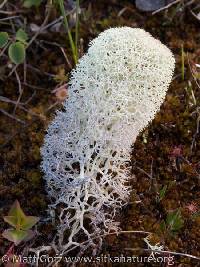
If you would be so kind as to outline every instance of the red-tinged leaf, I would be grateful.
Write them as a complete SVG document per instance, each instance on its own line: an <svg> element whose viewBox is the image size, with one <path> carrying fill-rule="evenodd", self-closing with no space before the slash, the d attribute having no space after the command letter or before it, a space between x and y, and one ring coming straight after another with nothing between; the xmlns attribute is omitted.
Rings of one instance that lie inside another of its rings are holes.
<svg viewBox="0 0 200 267"><path fill-rule="evenodd" d="M4 254L7 255L9 257L13 255L14 253L14 244L12 244L11 247L9 247L8 251Z"/></svg>
<svg viewBox="0 0 200 267"><path fill-rule="evenodd" d="M31 230L27 230L27 232L26 230L27 236L24 240L24 242L26 242L33 238L36 234L36 232Z"/></svg>
<svg viewBox="0 0 200 267"><path fill-rule="evenodd" d="M14 216L4 216L3 218L5 222L6 222L12 226L15 227L17 227L18 223L18 218Z"/></svg>
<svg viewBox="0 0 200 267"><path fill-rule="evenodd" d="M3 237L12 242L17 246L18 245L25 239L28 237L28 232L22 230L8 229L9 230L5 230L2 234Z"/></svg>
<svg viewBox="0 0 200 267"><path fill-rule="evenodd" d="M26 267L26 264L25 263L15 262L17 263L11 262L15 260L13 259L17 259L19 256L14 254L14 243L8 250L5 254L9 259L10 261L6 263L4 267Z"/></svg>
<svg viewBox="0 0 200 267"><path fill-rule="evenodd" d="M4 267L25 267L28 266L24 263L18 262L12 262L12 258L14 258L13 261L17 259L18 256L16 255L12 255L9 257L10 261L5 264Z"/></svg>
<svg viewBox="0 0 200 267"><path fill-rule="evenodd" d="M20 206L20 203L16 200L12 206L7 216L4 217L4 221L5 221L18 230L20 229L23 230L28 230L34 226L39 220L39 218L38 217L30 216L26 216Z"/></svg>
<svg viewBox="0 0 200 267"><path fill-rule="evenodd" d="M4 266L7 267L26 267L25 263L15 262L17 263L9 262ZM17 257L17 255L14 255L14 257Z"/></svg>

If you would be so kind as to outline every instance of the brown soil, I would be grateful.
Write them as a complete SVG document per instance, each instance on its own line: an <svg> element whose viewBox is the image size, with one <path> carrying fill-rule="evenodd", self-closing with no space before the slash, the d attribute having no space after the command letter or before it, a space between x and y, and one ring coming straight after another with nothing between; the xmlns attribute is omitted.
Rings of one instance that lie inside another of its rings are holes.
<svg viewBox="0 0 200 267"><path fill-rule="evenodd" d="M199 189L200 181L200 144L197 126L199 117L200 91L193 78L187 60L187 55L191 63L199 63L200 58L199 39L199 22L194 19L188 10L178 11L175 6L166 12L162 12L154 16L150 14L139 12L130 1L103 0L105 1L84 1L81 6L85 15L81 17L80 30L80 36L83 40L83 47L86 52L88 42L105 29L109 27L124 25L143 28L171 48L176 58L176 69L173 81L161 110L152 123L137 139L132 157L132 162L134 177L132 184L134 189L129 205L121 211L122 229L127 231L138 230L153 232L152 242L163 241L167 250L191 254L200 257L200 216L193 216L187 207L193 202L200 208L200 193ZM54 45L46 44L41 45L33 44L27 53L28 64L38 69L39 71L27 67L27 79L29 86L23 85L22 103L32 95L33 96L27 107L29 112L16 108L15 117L25 122L24 124L12 119L5 115L1 114L1 131L0 140L1 150L0 159L1 165L0 174L0 230L6 229L8 225L3 222L2 216L6 214L15 199L19 200L25 212L30 215L39 216L41 220L38 228L42 236L38 239L50 240L54 232L54 226L45 221L47 206L49 202L40 168L40 148L43 142L45 130L59 104L47 111L56 101L55 96L51 92L62 78L63 70L67 74L70 70L60 49ZM143 251L128 253L124 248L148 248L143 240L145 234L125 234L117 236L110 236L106 238L101 253L114 255L125 254L132 255L136 254L145 255ZM1 95L13 100L18 98L18 85L14 74L7 78L10 69L5 67L9 59L3 58L0 69L2 76L0 90ZM161 222L166 219L168 212L180 209L184 223L183 227L172 234L159 231ZM48 32L38 36L37 40L43 40L56 42L65 47L66 39L66 33L54 33ZM31 10L26 14L29 23L41 24L42 20L43 6L35 13ZM199 261L177 256L175 260L175 266L200 266ZM0 254L4 255L10 243L1 237L0 242ZM14 108L13 104L0 102L0 108L12 114ZM183 80L182 74L181 45L184 45L185 57L185 75ZM159 191L166 185L171 185L162 200L158 201ZM133 266L167 266L167 265L148 263L137 263ZM193 103L191 91L186 92L190 82L197 104ZM109 263L102 266L132 266L127 264L118 263L114 264ZM23 65L17 69L21 79L23 80ZM72 63L71 51L65 51ZM119 17L119 12L125 7L126 9ZM47 73L54 74L53 78ZM55 16L59 14L51 14Z"/></svg>

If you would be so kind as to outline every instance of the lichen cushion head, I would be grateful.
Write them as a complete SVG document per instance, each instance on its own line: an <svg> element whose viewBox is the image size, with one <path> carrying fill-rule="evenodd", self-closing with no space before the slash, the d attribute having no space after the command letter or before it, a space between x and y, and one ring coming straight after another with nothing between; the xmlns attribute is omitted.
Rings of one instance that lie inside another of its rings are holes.
<svg viewBox="0 0 200 267"><path fill-rule="evenodd" d="M59 251L66 253L72 248L79 247L82 251L89 246L94 249L96 245L100 246L102 233L107 233L112 230L117 231L118 225L114 220L117 211L127 202L130 191L129 181L130 177L130 157L131 147L139 133L143 130L154 117L164 100L167 90L172 78L175 61L171 51L164 45L142 29L125 27L107 29L91 42L88 51L79 61L76 68L72 71L69 86L69 97L65 102L62 110L57 112L56 116L48 128L44 144L41 150L43 159L42 164L42 169L45 175L48 193L52 200L51 208L59 208L60 212L57 237L54 241L54 246L59 247ZM80 242L80 236L82 240L89 241L84 243Z"/></svg>

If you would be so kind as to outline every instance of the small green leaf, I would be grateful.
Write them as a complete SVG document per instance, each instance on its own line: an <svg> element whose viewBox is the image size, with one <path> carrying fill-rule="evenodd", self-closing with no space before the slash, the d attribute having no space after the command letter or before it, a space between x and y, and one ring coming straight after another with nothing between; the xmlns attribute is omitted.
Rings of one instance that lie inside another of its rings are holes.
<svg viewBox="0 0 200 267"><path fill-rule="evenodd" d="M38 7L41 3L41 0L25 0L23 4L24 7L29 8L33 6L34 6Z"/></svg>
<svg viewBox="0 0 200 267"><path fill-rule="evenodd" d="M7 44L9 37L7 32L0 32L0 48L2 48Z"/></svg>
<svg viewBox="0 0 200 267"><path fill-rule="evenodd" d="M18 228L18 217L12 216L4 216L3 218L5 222L6 222L12 226L16 228Z"/></svg>
<svg viewBox="0 0 200 267"><path fill-rule="evenodd" d="M21 223L25 220L26 216L20 206L20 203L16 200L12 206L9 211L8 216L4 216L4 221L5 221L11 225L12 226L16 228L20 228Z"/></svg>
<svg viewBox="0 0 200 267"><path fill-rule="evenodd" d="M21 229L26 230L27 230L33 227L39 220L39 219L38 217L30 216L26 216L21 223Z"/></svg>
<svg viewBox="0 0 200 267"><path fill-rule="evenodd" d="M25 239L24 238L24 242L26 242L33 238L35 235L37 233L31 230L26 230L25 233L26 231L27 235Z"/></svg>
<svg viewBox="0 0 200 267"><path fill-rule="evenodd" d="M26 230L27 230L33 227L39 220L39 218L38 217L30 216L26 216L20 206L20 203L16 200L12 206L8 214L8 216L5 216L3 217L5 222L9 223L10 225L17 229Z"/></svg>
<svg viewBox="0 0 200 267"><path fill-rule="evenodd" d="M18 245L25 239L27 238L29 233L27 231L19 230L11 229L7 229L9 230L5 230L2 234L3 237L12 242L17 246Z"/></svg>
<svg viewBox="0 0 200 267"><path fill-rule="evenodd" d="M25 48L23 44L19 42L14 42L16 43L12 43L9 47L8 52L9 57L13 63L18 64L24 63L23 62L25 58Z"/></svg>
<svg viewBox="0 0 200 267"><path fill-rule="evenodd" d="M27 39L28 41L28 36L26 32L22 29L19 29L16 34L16 40L17 40L25 44L26 44Z"/></svg>

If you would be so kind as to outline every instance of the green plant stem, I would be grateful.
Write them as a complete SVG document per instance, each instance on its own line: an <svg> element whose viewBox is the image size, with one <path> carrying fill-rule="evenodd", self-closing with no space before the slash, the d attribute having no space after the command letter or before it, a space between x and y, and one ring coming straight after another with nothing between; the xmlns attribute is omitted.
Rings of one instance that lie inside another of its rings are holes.
<svg viewBox="0 0 200 267"><path fill-rule="evenodd" d="M72 51L75 64L77 63L76 47L75 46L72 36L70 31L68 22L64 6L64 1L62 0L58 0L59 5L60 9L62 15L64 20L64 24L67 31L70 44Z"/></svg>
<svg viewBox="0 0 200 267"><path fill-rule="evenodd" d="M79 0L76 0L76 21L75 36L75 43L76 53L76 57L77 61L79 56L77 55L79 54L78 49L78 41L79 25L79 8L80 4Z"/></svg>

